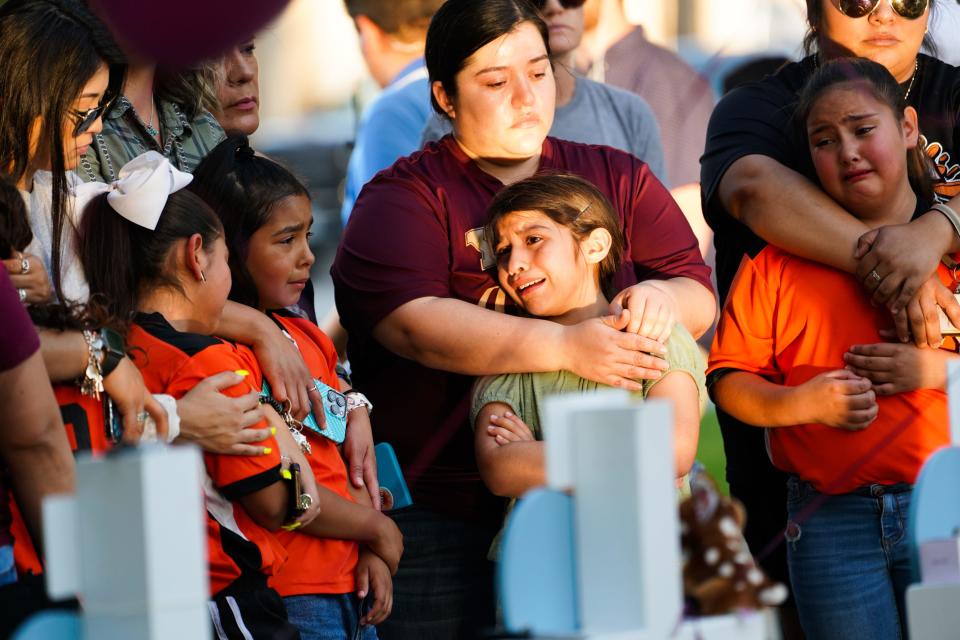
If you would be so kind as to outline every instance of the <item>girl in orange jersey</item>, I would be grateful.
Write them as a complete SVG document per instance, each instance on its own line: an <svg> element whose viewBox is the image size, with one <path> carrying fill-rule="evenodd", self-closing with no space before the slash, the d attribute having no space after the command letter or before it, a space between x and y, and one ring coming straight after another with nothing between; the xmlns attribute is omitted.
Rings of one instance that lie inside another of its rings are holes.
<svg viewBox="0 0 960 640"><path fill-rule="evenodd" d="M902 344L856 346L880 342L893 323L886 310L875 308L859 283L844 272L791 255L771 244L752 259L744 258L725 305L711 352L708 379L718 406L743 422L764 427L772 463L788 473L786 542L790 576L803 629L809 638L902 638L905 633L904 592L912 578L906 529L912 486L923 463L933 451L949 442L945 387L945 361L956 354ZM903 224L929 209L932 196L918 149L917 112L906 104L903 90L883 66L865 59L841 59L825 64L811 77L801 96L798 115L807 135L812 161L823 190L853 215L872 226ZM951 280L944 267L940 277Z"/></svg>
<svg viewBox="0 0 960 640"><path fill-rule="evenodd" d="M245 375L242 382L223 391L234 398L259 388L263 375L250 349L213 337L232 285L223 230L218 218L200 198L182 188L190 179L157 154L146 154L140 166L109 193L95 198L87 208L81 230L80 250L91 292L91 303L121 324L131 323L126 344L150 391L180 397L212 373L233 369ZM236 456L205 453L208 556L211 586L210 614L215 638L299 638L298 632L287 621L282 599L267 584L267 576L277 572L287 556L272 534L288 519L289 492L281 478L281 459L276 440L271 435L261 443L264 456Z"/></svg>
<svg viewBox="0 0 960 640"><path fill-rule="evenodd" d="M264 157L255 155L244 136L233 136L215 148L197 169L191 189L203 197L221 217L228 245L233 279L230 299L259 309L275 321L298 347L314 376L331 387L344 391L348 439L356 431L370 439L369 404L363 396L349 390L347 380L338 379L336 350L328 337L314 324L293 310L309 278L314 258L308 242L312 220L311 203L307 190L287 169ZM402 550L402 536L393 521L373 507L368 492L349 483L346 466L336 443L316 430L295 424L291 427L305 436L309 447L308 459L320 486L321 512L310 524L294 532L284 532L278 536L292 560L271 579L271 585L284 597L291 623L296 624L305 640L376 639L375 625L385 619L392 609L392 573L396 571Z"/></svg>

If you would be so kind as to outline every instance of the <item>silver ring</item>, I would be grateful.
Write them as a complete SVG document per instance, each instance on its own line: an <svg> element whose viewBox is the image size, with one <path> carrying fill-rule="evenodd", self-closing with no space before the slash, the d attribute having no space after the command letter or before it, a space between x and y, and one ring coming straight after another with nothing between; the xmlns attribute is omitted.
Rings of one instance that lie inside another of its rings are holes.
<svg viewBox="0 0 960 640"><path fill-rule="evenodd" d="M138 413L137 418L137 423L140 424L144 424L149 417L149 413L145 411L142 411Z"/></svg>
<svg viewBox="0 0 960 640"><path fill-rule="evenodd" d="M25 303L27 298L27 293L25 289L23 288L18 288L17 290L19 298L20 303Z"/></svg>
<svg viewBox="0 0 960 640"><path fill-rule="evenodd" d="M876 270L871 270L871 271L868 275L872 278L876 280L878 283L882 281L882 277L880 276Z"/></svg>
<svg viewBox="0 0 960 640"><path fill-rule="evenodd" d="M19 253L20 257L21 275L27 275L30 271L30 263L29 258L25 257Z"/></svg>

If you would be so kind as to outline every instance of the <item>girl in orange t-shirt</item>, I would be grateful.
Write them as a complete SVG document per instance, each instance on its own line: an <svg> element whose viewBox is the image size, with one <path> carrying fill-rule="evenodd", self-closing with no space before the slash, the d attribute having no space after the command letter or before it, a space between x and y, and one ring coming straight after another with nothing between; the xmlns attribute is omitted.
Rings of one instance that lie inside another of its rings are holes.
<svg viewBox="0 0 960 640"><path fill-rule="evenodd" d="M352 486L338 444L305 426L294 425L290 428L303 434L310 448L306 454L320 489L321 512L311 523L295 531L280 533L279 538L291 559L270 583L284 598L290 621L300 629L303 640L376 639L375 626L389 615L392 607L392 574L396 571L402 550L402 536L393 521L374 507L366 490ZM284 167L253 152L244 136L232 136L216 147L197 169L191 189L203 197L220 216L228 241L233 282L230 298L266 312L298 347L313 376L335 389L348 389L346 381L338 379L336 351L330 339L312 323L293 311L308 281L314 258L308 243L312 219L311 202L306 188ZM347 433L361 429L369 433L368 405L362 395L346 391Z"/></svg>
<svg viewBox="0 0 960 640"><path fill-rule="evenodd" d="M130 324L126 344L150 391L180 397L209 375L225 370L245 371L244 381L223 391L226 395L240 396L260 387L261 374L252 350L212 337L221 317L232 284L222 226L216 216L200 198L181 188L191 177L174 169L165 158L151 152L140 157L144 162L119 182L115 189L92 200L85 212L80 238L80 251L91 292L90 306L120 324ZM282 599L267 584L267 576L277 571L287 556L271 533L288 519L289 492L281 478L281 461L276 440L270 435L261 443L263 456L239 456L205 453L205 492L211 624L217 638L299 638L296 629L287 621Z"/></svg>
<svg viewBox="0 0 960 640"><path fill-rule="evenodd" d="M912 578L906 529L912 486L922 465L934 450L949 443L945 387L945 361L956 353L881 342L893 324L883 309L874 308L858 282L845 273L768 246L755 257L744 259L725 305L710 355L708 378L716 405L743 422L765 428L772 463L791 474L788 485L786 541L791 582L804 632L812 638L902 638L905 633L905 591ZM918 148L917 112L906 104L903 90L884 67L867 59L841 59L825 64L811 77L801 96L798 113L807 133L811 155L822 189L853 215L875 227L909 222L916 212L925 212L932 197Z"/></svg>

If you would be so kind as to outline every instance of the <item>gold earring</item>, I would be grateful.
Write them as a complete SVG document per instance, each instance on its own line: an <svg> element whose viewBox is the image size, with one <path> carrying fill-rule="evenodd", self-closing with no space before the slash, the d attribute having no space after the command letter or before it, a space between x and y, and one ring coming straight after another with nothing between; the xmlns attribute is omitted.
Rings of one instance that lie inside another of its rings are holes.
<svg viewBox="0 0 960 640"><path fill-rule="evenodd" d="M206 281L205 276L202 270L200 272L200 278L201 282L205 283Z"/></svg>

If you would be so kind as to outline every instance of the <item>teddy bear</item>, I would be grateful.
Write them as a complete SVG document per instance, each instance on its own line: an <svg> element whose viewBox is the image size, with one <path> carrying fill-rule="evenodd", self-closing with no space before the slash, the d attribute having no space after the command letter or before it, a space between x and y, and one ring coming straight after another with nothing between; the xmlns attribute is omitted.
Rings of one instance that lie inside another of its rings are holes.
<svg viewBox="0 0 960 640"><path fill-rule="evenodd" d="M680 503L680 524L683 561L683 578L684 594L692 603L694 612L699 615L719 615L743 609L757 609L781 604L789 593L784 585L771 581L756 563L742 534L747 514L741 502L721 494L712 478L701 468L695 468L690 475L691 495Z"/></svg>

